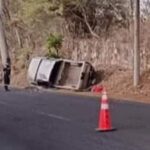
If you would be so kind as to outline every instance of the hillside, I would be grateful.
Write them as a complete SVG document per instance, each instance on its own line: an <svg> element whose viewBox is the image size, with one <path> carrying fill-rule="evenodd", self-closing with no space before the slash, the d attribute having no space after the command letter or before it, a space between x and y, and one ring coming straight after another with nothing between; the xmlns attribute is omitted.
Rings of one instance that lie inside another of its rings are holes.
<svg viewBox="0 0 150 150"><path fill-rule="evenodd" d="M130 7L125 3L119 3L120 6L116 5L112 5L117 9L117 16L116 13L111 14L108 9L113 10L115 9L109 5L103 5L104 9L108 13L96 13L93 14L93 12L102 10L101 5L92 2L85 5L78 4L77 1L71 2L69 0L62 3L58 0L57 1L37 0L27 0L29 1L21 0L14 1L8 0L6 2L5 12L7 40L8 42L12 60L12 85L20 87L29 87L28 83L26 79L27 69L31 58L37 56L46 56L49 54L48 43L48 38L52 35L61 35L63 40L62 46L59 49L59 57L67 58L77 60L85 60L90 62L95 68L97 72L98 84L104 84L112 95L116 95L124 97L137 97L140 99L148 99L149 95L150 83L149 73L150 63L149 59L150 55L149 48L150 48L149 41L150 38L149 29L150 24L148 20L141 20L141 76L141 82L138 88L134 88L132 82L133 54L133 23L130 15L125 12Z"/></svg>

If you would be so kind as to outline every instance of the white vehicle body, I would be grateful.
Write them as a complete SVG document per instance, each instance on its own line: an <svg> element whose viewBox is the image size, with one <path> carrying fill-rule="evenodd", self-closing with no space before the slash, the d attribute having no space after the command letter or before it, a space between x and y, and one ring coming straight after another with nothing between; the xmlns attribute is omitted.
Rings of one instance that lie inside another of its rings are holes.
<svg viewBox="0 0 150 150"><path fill-rule="evenodd" d="M92 66L87 62L83 61L75 61L64 59L49 59L41 57L37 57L32 59L28 70L28 81L32 84L40 85L44 85L57 88L70 89L77 90L86 88L91 84L93 76L94 70Z"/></svg>

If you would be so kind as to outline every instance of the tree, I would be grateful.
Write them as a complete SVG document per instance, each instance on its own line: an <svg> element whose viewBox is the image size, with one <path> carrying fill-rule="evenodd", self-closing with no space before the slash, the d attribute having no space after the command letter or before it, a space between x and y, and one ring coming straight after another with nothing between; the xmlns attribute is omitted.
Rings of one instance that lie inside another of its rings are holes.
<svg viewBox="0 0 150 150"><path fill-rule="evenodd" d="M65 20L67 25L70 32L74 36L82 37L87 36L92 36L98 38L102 32L106 32L114 26L123 27L121 26L126 27L128 24L128 19L129 14L128 7L128 1L124 0L25 0L27 1L22 1L21 5L20 18L31 23L32 22L37 22L39 23L42 19L47 18L51 20L55 17L61 17Z"/></svg>
<svg viewBox="0 0 150 150"><path fill-rule="evenodd" d="M144 18L149 18L150 16L150 0L144 0L142 4L142 14Z"/></svg>
<svg viewBox="0 0 150 150"><path fill-rule="evenodd" d="M126 0L78 0L70 1L68 0L66 3L66 0L63 4L63 14L65 19L68 24L70 31L77 35L78 36L82 36L81 32L82 33L83 33L87 35L91 35L95 37L99 37L99 36L102 32L106 32L112 27L114 26L123 27L121 26L126 27L128 24L128 16L129 16L127 3Z"/></svg>
<svg viewBox="0 0 150 150"><path fill-rule="evenodd" d="M2 19L3 21L3 2L5 1L1 0L0 1L0 49L2 61L3 68L4 74L4 79L5 89L8 90L8 87L7 87L10 82L10 59L8 51L8 47L7 45L6 38L5 34Z"/></svg>

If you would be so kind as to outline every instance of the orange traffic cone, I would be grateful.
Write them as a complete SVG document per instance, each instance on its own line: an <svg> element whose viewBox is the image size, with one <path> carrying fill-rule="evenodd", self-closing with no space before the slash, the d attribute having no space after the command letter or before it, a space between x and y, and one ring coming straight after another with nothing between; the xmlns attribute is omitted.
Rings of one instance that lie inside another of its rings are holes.
<svg viewBox="0 0 150 150"><path fill-rule="evenodd" d="M99 114L98 128L95 130L103 132L108 131L112 131L116 129L112 128L111 119L111 118L109 110L108 98L107 97L106 89L104 88L102 93L101 106Z"/></svg>

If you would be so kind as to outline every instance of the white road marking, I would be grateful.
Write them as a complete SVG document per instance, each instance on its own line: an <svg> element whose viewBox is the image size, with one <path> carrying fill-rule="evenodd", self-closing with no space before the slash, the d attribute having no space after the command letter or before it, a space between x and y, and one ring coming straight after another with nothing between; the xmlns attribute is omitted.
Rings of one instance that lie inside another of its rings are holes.
<svg viewBox="0 0 150 150"><path fill-rule="evenodd" d="M41 111L35 111L35 113L46 116L57 119L65 121L72 121L69 119L58 115L46 113ZM11 105L5 102L1 101L0 101L0 105L10 106Z"/></svg>
<svg viewBox="0 0 150 150"><path fill-rule="evenodd" d="M41 115L47 116L53 118L65 121L72 121L70 119L60 116L54 114L44 113L46 112L41 112L37 111L39 112L35 112Z"/></svg>
<svg viewBox="0 0 150 150"><path fill-rule="evenodd" d="M4 105L9 106L9 104L5 102L1 101L0 100L0 104Z"/></svg>
<svg viewBox="0 0 150 150"><path fill-rule="evenodd" d="M101 107L102 110L108 110L109 109L109 105L107 104L102 104Z"/></svg>

